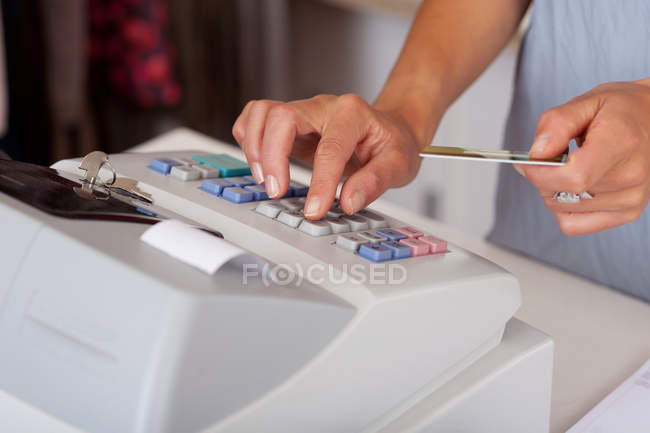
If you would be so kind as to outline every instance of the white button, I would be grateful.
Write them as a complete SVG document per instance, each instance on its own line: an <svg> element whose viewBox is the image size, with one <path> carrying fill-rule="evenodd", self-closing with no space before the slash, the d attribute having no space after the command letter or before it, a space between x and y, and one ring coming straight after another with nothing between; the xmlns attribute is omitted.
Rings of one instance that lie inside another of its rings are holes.
<svg viewBox="0 0 650 433"><path fill-rule="evenodd" d="M342 216L345 214L341 207L337 204L336 204L331 207L331 209L327 212L327 216L337 218Z"/></svg>
<svg viewBox="0 0 650 433"><path fill-rule="evenodd" d="M336 245L349 251L356 252L358 251L359 247L363 244L367 243L367 240L358 236L354 234L345 234L337 236Z"/></svg>
<svg viewBox="0 0 650 433"><path fill-rule="evenodd" d="M306 199L304 197L301 197L297 198L293 198L280 201L282 205L289 209L293 211L298 211L303 209L305 204Z"/></svg>
<svg viewBox="0 0 650 433"><path fill-rule="evenodd" d="M348 223L339 218L327 217L322 220L329 224L333 233L345 233L351 231L350 226Z"/></svg>
<svg viewBox="0 0 650 433"><path fill-rule="evenodd" d="M269 202L260 202L255 209L256 212L261 214L270 218L276 218L285 208L281 205L277 203Z"/></svg>
<svg viewBox="0 0 650 433"><path fill-rule="evenodd" d="M369 227L368 221L364 218L360 216L355 214L356 215L345 215L341 218L349 224L352 231L358 231L367 230Z"/></svg>
<svg viewBox="0 0 650 433"><path fill-rule="evenodd" d="M363 238L367 240L367 242L376 243L382 242L387 240L387 238L370 231L364 231L362 232L356 233L358 236Z"/></svg>
<svg viewBox="0 0 650 433"><path fill-rule="evenodd" d="M192 166L173 166L169 174L173 177L183 181L190 181L197 180L201 177L201 173Z"/></svg>
<svg viewBox="0 0 650 433"><path fill-rule="evenodd" d="M283 211L278 215L277 220L291 227L298 227L298 226L304 218L303 214L298 212L291 211Z"/></svg>
<svg viewBox="0 0 650 433"><path fill-rule="evenodd" d="M367 210L361 210L357 214L367 219L369 224L369 227L373 229L382 228L388 227L388 224L384 217L374 212Z"/></svg>
<svg viewBox="0 0 650 433"><path fill-rule="evenodd" d="M196 165L192 167L196 169L196 170L200 172L202 178L207 179L214 178L218 178L220 177L220 173L218 169L204 164L199 164L201 165Z"/></svg>
<svg viewBox="0 0 650 433"><path fill-rule="evenodd" d="M305 220L300 223L299 230L308 234L312 236L323 236L331 234L331 227L327 222L323 221L315 221Z"/></svg>

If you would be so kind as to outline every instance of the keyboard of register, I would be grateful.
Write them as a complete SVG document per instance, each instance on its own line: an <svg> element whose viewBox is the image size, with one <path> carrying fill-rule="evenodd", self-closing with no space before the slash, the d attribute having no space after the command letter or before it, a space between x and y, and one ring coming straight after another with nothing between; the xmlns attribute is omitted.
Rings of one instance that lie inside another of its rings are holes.
<svg viewBox="0 0 650 433"><path fill-rule="evenodd" d="M381 262L447 252L447 242L409 226L389 227L388 221L380 214L365 209L353 215L346 215L336 201L323 219L316 221L311 221L304 218L303 211L308 187L292 180L283 199L270 200L264 187L255 182L246 163L225 154L212 154L187 157L154 157L148 168L162 175L168 176L180 182L196 182L200 184L198 188L216 198L227 200L235 205L256 202L254 210L262 217L270 218L280 223L313 237L336 235L335 245L341 248L373 262Z"/></svg>

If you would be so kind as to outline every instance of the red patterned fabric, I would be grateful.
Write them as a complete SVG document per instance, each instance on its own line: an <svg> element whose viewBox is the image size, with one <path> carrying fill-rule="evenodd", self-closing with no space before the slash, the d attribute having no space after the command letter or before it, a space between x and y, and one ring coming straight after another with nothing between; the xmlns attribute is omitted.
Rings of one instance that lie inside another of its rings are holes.
<svg viewBox="0 0 650 433"><path fill-rule="evenodd" d="M89 0L90 23L89 40L89 56L91 67L90 78L94 85L102 86L108 85L110 89L134 104L144 108L160 106L168 107L176 105L181 99L181 90L173 70L174 52L169 36L167 4L162 0Z"/></svg>

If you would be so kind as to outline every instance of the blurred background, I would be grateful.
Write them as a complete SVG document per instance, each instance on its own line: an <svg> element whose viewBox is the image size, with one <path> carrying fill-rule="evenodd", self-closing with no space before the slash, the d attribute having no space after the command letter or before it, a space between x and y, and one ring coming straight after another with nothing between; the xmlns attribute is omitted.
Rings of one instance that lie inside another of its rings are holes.
<svg viewBox="0 0 650 433"><path fill-rule="evenodd" d="M4 125L0 148L15 159L44 164L98 150L119 152L176 127L185 126L233 144L231 126L248 99L298 99L321 93L357 93L370 102L376 97L398 54L420 1L416 0L1 0L5 66L2 81L8 114L0 123ZM481 236L487 233L493 223L497 165L484 163L426 160L416 180L407 187L389 191L384 197L399 204ZM510 102L519 38L519 34L472 87L458 99L447 113L433 142L440 145L499 148Z"/></svg>

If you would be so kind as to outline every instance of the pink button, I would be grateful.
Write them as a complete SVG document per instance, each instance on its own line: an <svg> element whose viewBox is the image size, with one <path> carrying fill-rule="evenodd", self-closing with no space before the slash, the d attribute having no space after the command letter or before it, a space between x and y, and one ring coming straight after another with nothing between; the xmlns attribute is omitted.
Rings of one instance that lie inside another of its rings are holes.
<svg viewBox="0 0 650 433"><path fill-rule="evenodd" d="M423 234L423 233L411 227L407 226L403 227L397 228L395 230L409 238L417 238L424 235Z"/></svg>
<svg viewBox="0 0 650 433"><path fill-rule="evenodd" d="M430 245L427 243L416 239L410 238L406 238L408 239L403 239L399 241L401 243L411 248L411 256L415 257L416 256L421 256L426 255L430 253Z"/></svg>
<svg viewBox="0 0 650 433"><path fill-rule="evenodd" d="M428 236L423 236L417 239L423 242L427 243L430 247L432 253L439 253L447 251L447 241L440 239L430 235L426 235Z"/></svg>

